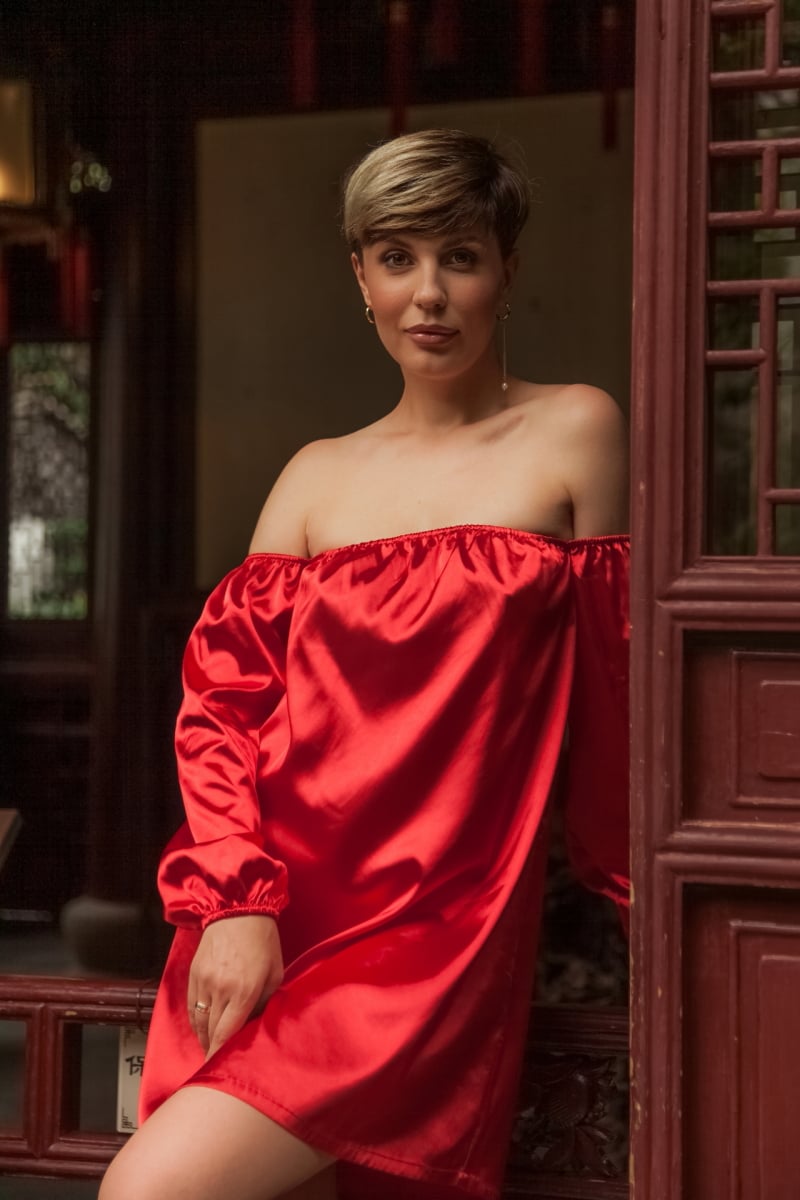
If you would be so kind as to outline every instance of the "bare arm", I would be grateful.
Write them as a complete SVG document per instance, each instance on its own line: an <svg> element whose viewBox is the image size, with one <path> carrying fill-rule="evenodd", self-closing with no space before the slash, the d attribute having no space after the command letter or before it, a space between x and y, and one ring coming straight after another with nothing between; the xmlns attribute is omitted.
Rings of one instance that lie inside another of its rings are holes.
<svg viewBox="0 0 800 1200"><path fill-rule="evenodd" d="M285 467L268 496L260 515L250 545L250 553L274 552L305 557L309 555L307 532L308 516L329 467L328 443L318 440L302 448Z"/></svg>
<svg viewBox="0 0 800 1200"><path fill-rule="evenodd" d="M628 530L629 485L628 466L628 430L623 414L612 398L601 390L583 385L574 385L566 390L560 401L564 450L565 480L571 498L573 511L573 536L577 538L622 533Z"/></svg>

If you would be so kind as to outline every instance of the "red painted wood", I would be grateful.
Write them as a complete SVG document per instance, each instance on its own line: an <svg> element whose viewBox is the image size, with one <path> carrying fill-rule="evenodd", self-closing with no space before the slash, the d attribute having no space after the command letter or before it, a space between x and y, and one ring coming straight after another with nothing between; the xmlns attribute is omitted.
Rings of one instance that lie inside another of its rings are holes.
<svg viewBox="0 0 800 1200"><path fill-rule="evenodd" d="M430 61L433 66L453 66L458 64L462 51L462 0L433 0L428 35Z"/></svg>
<svg viewBox="0 0 800 1200"><path fill-rule="evenodd" d="M795 1105L800 1052L796 1017L785 1010L797 987L800 933L788 932L777 956L757 949L741 958L737 993L731 981L731 940L736 921L760 913L800 932L798 763L800 659L800 573L797 561L772 558L772 507L781 493L774 486L775 298L800 293L800 280L706 280L709 229L780 226L785 218L776 209L778 148L768 142L720 143L710 149L715 157L760 154L764 165L764 205L758 214L708 213L709 99L712 89L788 87L795 72L776 63L778 2L744 5L674 0L638 7L634 245L632 709L633 992L632 999L633 1112L632 1171L634 1200L729 1200L733 1196L793 1197L799 1164L785 1114ZM759 553L751 558L705 557L708 453L706 370L708 366L755 366L759 381L758 430ZM710 18L759 11L769 19L765 71L710 74ZM761 343L755 352L709 351L706 339L708 297L754 296L761 307ZM754 1086L734 1088L740 1066ZM771 1032L784 1019L789 1036L782 1040ZM729 1021L734 998L739 1005L737 1026ZM783 499L797 502L796 488Z"/></svg>
<svg viewBox="0 0 800 1200"><path fill-rule="evenodd" d="M317 33L314 0L294 0L291 13L291 106L296 109L313 108L317 102Z"/></svg>
<svg viewBox="0 0 800 1200"><path fill-rule="evenodd" d="M546 0L521 0L518 4L518 23L519 27L517 43L518 65L518 90L521 95L536 95L544 92L546 84Z"/></svg>
<svg viewBox="0 0 800 1200"><path fill-rule="evenodd" d="M413 10L409 0L389 0L387 12L388 28L388 88L390 112L390 135L396 136L405 130L406 112L410 97L410 79L411 61L410 54L412 15Z"/></svg>
<svg viewBox="0 0 800 1200"><path fill-rule="evenodd" d="M707 1200L727 1200L732 1196L791 1198L800 1175L800 1145L796 1131L796 1108L786 1101L796 1094L797 1045L800 1041L800 1006L796 1003L800 982L800 917L795 898L749 888L715 890L690 887L686 897L686 961L693 989L686 1025L686 1113L685 1196ZM708 1070L707 1031L714 1026L715 1051L721 1070Z"/></svg>
<svg viewBox="0 0 800 1200"><path fill-rule="evenodd" d="M0 1135L0 1172L87 1177L100 1175L112 1156L125 1140L124 1136L78 1130L80 1071L79 1035L81 1025L100 1024L145 1026L156 994L152 982L4 976L0 978L0 1020L22 1020L27 1028L25 1065L23 1130Z"/></svg>
<svg viewBox="0 0 800 1200"><path fill-rule="evenodd" d="M738 647L717 639L688 647L685 667L684 716L686 745L684 775L688 783L683 810L683 821L713 821L743 828L752 825L787 826L800 830L800 638L783 632L749 645L744 637Z"/></svg>

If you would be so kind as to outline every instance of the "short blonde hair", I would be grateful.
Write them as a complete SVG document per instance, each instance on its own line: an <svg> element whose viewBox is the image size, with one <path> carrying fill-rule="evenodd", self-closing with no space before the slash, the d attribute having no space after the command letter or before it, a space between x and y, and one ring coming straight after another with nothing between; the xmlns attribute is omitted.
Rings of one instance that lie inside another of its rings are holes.
<svg viewBox="0 0 800 1200"><path fill-rule="evenodd" d="M480 228L497 236L503 258L511 253L529 213L530 187L527 177L486 139L453 129L435 128L400 136L373 149L353 167L344 184L343 232L352 250L360 255L363 248L391 233L409 232L424 236L438 236L463 229Z"/></svg>

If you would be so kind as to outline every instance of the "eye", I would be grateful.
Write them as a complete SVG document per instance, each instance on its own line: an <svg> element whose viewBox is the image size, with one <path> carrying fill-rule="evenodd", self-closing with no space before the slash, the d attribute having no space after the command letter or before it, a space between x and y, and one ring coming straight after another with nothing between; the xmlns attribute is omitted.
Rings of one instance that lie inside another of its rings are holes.
<svg viewBox="0 0 800 1200"><path fill-rule="evenodd" d="M462 267L472 266L476 260L476 255L471 251L465 248L456 248L450 252L450 260L455 266Z"/></svg>
<svg viewBox="0 0 800 1200"><path fill-rule="evenodd" d="M408 265L409 259L405 251L398 250L389 250L381 257L384 264L391 268L400 268Z"/></svg>

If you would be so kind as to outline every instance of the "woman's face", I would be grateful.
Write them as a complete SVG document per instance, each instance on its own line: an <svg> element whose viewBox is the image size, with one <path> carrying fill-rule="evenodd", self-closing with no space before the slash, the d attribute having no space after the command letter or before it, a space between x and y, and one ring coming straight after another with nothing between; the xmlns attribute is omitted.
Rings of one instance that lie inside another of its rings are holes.
<svg viewBox="0 0 800 1200"><path fill-rule="evenodd" d="M504 313L506 296L516 265L516 254L504 260L496 236L474 229L460 234L429 237L403 233L393 234L364 248L361 260L354 254L351 259L365 302L373 311L377 331L388 353L398 362L404 374L446 379L455 378L495 355L494 336L498 317Z"/></svg>

